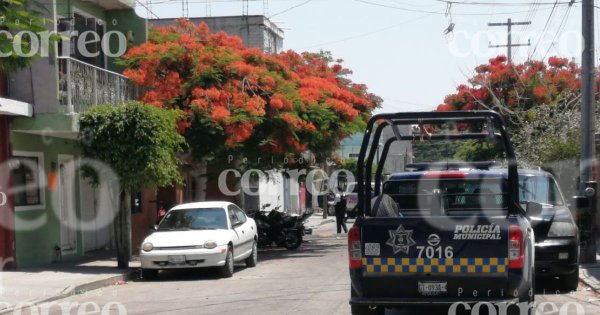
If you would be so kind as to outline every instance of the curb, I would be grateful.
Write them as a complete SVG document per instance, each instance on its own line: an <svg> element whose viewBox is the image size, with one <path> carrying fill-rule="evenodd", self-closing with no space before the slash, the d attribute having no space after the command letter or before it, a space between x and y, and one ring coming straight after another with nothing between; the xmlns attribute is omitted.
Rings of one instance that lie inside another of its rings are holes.
<svg viewBox="0 0 600 315"><path fill-rule="evenodd" d="M592 291L596 293L600 293L600 288L594 287L598 285L598 281L595 281L595 283L592 283L592 281L589 281L590 276L588 272L587 268L593 269L596 268L600 268L600 266L595 265L592 265L588 266L582 266L580 267L584 267L580 269L580 275L579 280L592 290Z"/></svg>
<svg viewBox="0 0 600 315"><path fill-rule="evenodd" d="M25 302L26 306L20 309L20 311L42 304L51 302L87 292L114 285L118 282L123 281L129 281L133 279L137 279L141 272L136 268L124 274L83 284L82 285L70 286L64 289L60 294L50 297L44 299ZM12 307L0 310L0 314L8 314L17 311L13 305Z"/></svg>

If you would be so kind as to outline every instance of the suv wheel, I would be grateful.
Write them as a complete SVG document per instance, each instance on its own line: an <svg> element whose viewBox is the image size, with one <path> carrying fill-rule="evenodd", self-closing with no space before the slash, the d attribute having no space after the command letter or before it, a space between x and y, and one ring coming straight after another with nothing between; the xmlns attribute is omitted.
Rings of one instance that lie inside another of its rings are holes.
<svg viewBox="0 0 600 315"><path fill-rule="evenodd" d="M559 277L560 283L560 288L561 290L570 292L572 291L576 291L578 287L579 283L579 268L576 268L578 269L574 272L570 274L562 276Z"/></svg>

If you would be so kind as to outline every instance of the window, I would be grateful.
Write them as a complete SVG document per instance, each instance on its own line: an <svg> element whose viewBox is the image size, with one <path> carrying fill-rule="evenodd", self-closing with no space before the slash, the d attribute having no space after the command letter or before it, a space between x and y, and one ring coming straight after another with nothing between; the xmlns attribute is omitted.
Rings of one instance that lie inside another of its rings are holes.
<svg viewBox="0 0 600 315"><path fill-rule="evenodd" d="M562 196L556 183L552 177L546 176L536 176L533 175L529 176L519 176L519 199L521 203L534 202L553 205L557 206L564 205L564 201L562 200Z"/></svg>
<svg viewBox="0 0 600 315"><path fill-rule="evenodd" d="M13 177L14 197L16 210L36 210L45 208L44 190L45 188L45 180L43 168L44 162L42 153L19 152L15 152L13 157L10 162L10 167Z"/></svg>
<svg viewBox="0 0 600 315"><path fill-rule="evenodd" d="M227 229L225 213L223 208L200 208L196 209L183 209L170 211L161 222L157 230L189 230L187 229L199 230Z"/></svg>
<svg viewBox="0 0 600 315"><path fill-rule="evenodd" d="M236 207L236 208L235 212L238 218L239 222L244 223L247 221L247 218L244 212L240 209Z"/></svg>
<svg viewBox="0 0 600 315"><path fill-rule="evenodd" d="M507 202L504 190L504 180L500 178L483 178L477 179L437 180L416 180L388 181L384 186L383 192L394 198L402 210L419 210L431 209L433 200L434 191L439 190L443 197L444 201L445 210L485 209L502 209L507 207Z"/></svg>
<svg viewBox="0 0 600 315"><path fill-rule="evenodd" d="M234 205L230 205L228 208L229 215L230 219L232 225L245 223L247 220L245 213L238 207Z"/></svg>
<svg viewBox="0 0 600 315"><path fill-rule="evenodd" d="M72 18L61 18L58 27L58 32L76 31L78 35L72 37L69 46L59 41L59 53L63 56L69 56L76 59L101 68L105 68L105 55L102 49L101 41L94 41L91 34L97 34L101 40L105 32L104 22L90 15L83 13L74 12ZM78 42L86 42L84 47L79 47ZM78 40L79 36L84 36L86 37ZM86 53L79 48L85 48ZM68 52L67 47L70 48Z"/></svg>

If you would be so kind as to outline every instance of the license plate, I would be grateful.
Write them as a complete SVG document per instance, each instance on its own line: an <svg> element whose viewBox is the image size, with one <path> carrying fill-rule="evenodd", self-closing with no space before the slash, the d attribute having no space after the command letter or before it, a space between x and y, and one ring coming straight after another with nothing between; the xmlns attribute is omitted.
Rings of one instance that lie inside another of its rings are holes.
<svg viewBox="0 0 600 315"><path fill-rule="evenodd" d="M418 290L421 295L429 296L433 296L444 295L447 293L447 282L419 282L418 285Z"/></svg>
<svg viewBox="0 0 600 315"><path fill-rule="evenodd" d="M180 264L185 263L186 259L185 256L168 256L168 259L169 263L176 264Z"/></svg>

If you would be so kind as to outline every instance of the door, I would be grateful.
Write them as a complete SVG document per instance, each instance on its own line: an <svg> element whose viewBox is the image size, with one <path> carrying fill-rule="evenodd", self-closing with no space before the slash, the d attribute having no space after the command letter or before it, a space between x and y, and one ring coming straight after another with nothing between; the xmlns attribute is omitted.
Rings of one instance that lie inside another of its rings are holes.
<svg viewBox="0 0 600 315"><path fill-rule="evenodd" d="M253 248L254 238L255 233L254 226L250 224L243 210L236 206L234 206L236 215L237 215L238 219L241 223L242 233L242 240L243 244L242 247L245 253L251 252Z"/></svg>
<svg viewBox="0 0 600 315"><path fill-rule="evenodd" d="M234 245L234 254L236 258L237 258L246 254L250 251L252 246L248 241L248 236L253 234L246 230L248 229L248 223L243 221L244 217L241 219L238 215L238 210L241 211L237 206L233 205L228 205L228 212L234 233L234 237L233 241Z"/></svg>
<svg viewBox="0 0 600 315"><path fill-rule="evenodd" d="M75 168L73 156L67 155L59 155L58 159L59 167L58 182L59 206L61 218L61 249L63 254L67 254L75 252L77 247L76 228L75 197Z"/></svg>
<svg viewBox="0 0 600 315"><path fill-rule="evenodd" d="M101 209L102 203L109 203L109 197L108 199L105 185L101 185L95 187L86 179L80 176L80 196L85 196L80 200L84 251L91 251L105 248L111 244L111 232L112 212L107 209ZM101 200L102 196L105 200Z"/></svg>

